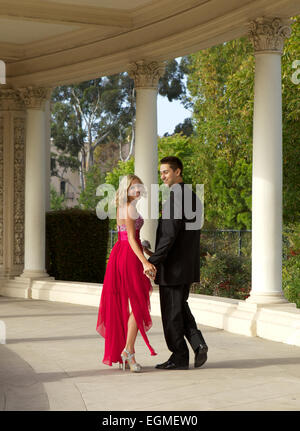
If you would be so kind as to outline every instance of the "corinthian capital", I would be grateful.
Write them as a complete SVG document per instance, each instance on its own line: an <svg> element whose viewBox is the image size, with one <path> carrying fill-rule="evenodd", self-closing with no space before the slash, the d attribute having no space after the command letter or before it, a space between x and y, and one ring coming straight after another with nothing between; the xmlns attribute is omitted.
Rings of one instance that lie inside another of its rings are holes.
<svg viewBox="0 0 300 431"><path fill-rule="evenodd" d="M52 88L27 86L29 87L19 88L18 89L18 90L20 97L23 101L27 109L44 109L45 102L50 98L52 90Z"/></svg>
<svg viewBox="0 0 300 431"><path fill-rule="evenodd" d="M284 39L289 37L291 34L291 27L290 29L291 19L283 20L279 18L268 18L262 17L250 22L249 29L249 37L253 44L255 52L276 52L282 55L283 49Z"/></svg>
<svg viewBox="0 0 300 431"><path fill-rule="evenodd" d="M128 72L130 77L134 79L136 88L157 88L159 79L164 74L165 70L165 64L162 62L153 61L149 62L142 60L134 63L131 63Z"/></svg>

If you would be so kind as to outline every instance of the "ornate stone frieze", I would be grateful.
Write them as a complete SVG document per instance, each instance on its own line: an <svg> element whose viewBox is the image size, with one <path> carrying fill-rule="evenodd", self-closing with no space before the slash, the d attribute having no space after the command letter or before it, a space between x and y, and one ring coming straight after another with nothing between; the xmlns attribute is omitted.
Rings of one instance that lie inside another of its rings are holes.
<svg viewBox="0 0 300 431"><path fill-rule="evenodd" d="M283 46L285 38L288 38L291 34L291 20L283 20L279 18L268 18L262 17L250 22L249 27L249 37L254 47L255 52L276 52L282 54L283 50Z"/></svg>
<svg viewBox="0 0 300 431"><path fill-rule="evenodd" d="M4 187L3 156L3 131L4 127L3 125L4 121L3 117L0 117L0 265L3 265L3 229L4 220L3 207L3 193Z"/></svg>
<svg viewBox="0 0 300 431"><path fill-rule="evenodd" d="M14 131L14 208L14 264L20 265L24 263L24 231L25 209L25 191L24 187L25 179L25 127L26 121L24 117L15 117L13 125Z"/></svg>
<svg viewBox="0 0 300 431"><path fill-rule="evenodd" d="M157 88L158 82L160 77L162 77L165 71L165 65L162 61L161 63L156 61L148 62L143 60L131 63L128 71L130 77L135 80L135 88Z"/></svg>
<svg viewBox="0 0 300 431"><path fill-rule="evenodd" d="M18 93L15 89L9 88L5 88L4 86L0 86L0 110L10 111L15 110L24 110L24 104Z"/></svg>
<svg viewBox="0 0 300 431"><path fill-rule="evenodd" d="M18 92L26 107L26 108L31 109L44 109L45 103L50 97L51 95L52 89L53 88L28 86L29 87L18 88Z"/></svg>

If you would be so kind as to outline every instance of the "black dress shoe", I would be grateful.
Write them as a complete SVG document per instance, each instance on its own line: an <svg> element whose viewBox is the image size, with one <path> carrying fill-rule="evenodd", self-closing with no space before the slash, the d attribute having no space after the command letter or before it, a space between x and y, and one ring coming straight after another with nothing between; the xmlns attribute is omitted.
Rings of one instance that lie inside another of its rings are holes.
<svg viewBox="0 0 300 431"><path fill-rule="evenodd" d="M208 348L206 344L200 344L198 348L196 349L195 354L194 368L201 367L207 360L207 356Z"/></svg>
<svg viewBox="0 0 300 431"><path fill-rule="evenodd" d="M155 368L160 369L174 370L177 369L184 370L189 368L189 365L183 366L178 366L171 361L169 360L167 360L167 361L161 364L157 364L155 367Z"/></svg>

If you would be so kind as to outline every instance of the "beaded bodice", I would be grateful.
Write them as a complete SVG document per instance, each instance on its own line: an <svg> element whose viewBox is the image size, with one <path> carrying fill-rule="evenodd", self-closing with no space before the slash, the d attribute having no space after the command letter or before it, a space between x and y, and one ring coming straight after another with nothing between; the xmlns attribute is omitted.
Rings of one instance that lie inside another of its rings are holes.
<svg viewBox="0 0 300 431"><path fill-rule="evenodd" d="M136 231L139 230L140 230L144 223L144 221L141 215L139 215L137 219L135 221L135 227ZM124 224L120 224L122 225L117 225L117 231L120 232L127 232L126 225Z"/></svg>

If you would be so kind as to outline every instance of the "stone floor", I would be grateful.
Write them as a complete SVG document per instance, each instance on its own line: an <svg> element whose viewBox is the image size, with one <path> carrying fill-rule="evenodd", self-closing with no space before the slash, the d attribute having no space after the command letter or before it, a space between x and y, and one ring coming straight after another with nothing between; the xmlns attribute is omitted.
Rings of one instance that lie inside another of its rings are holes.
<svg viewBox="0 0 300 431"><path fill-rule="evenodd" d="M105 341L95 330L98 309L94 307L47 301L0 297L0 319L6 324L6 344L0 344L0 410L17 411L41 411L56 410L79 411L83 410L96 411L163 411L192 410L196 411L241 410L300 410L300 348L280 343L237 335L210 327L200 326L209 347L208 360L204 367L193 369L193 354L191 349L190 370L163 371L154 369L155 364L166 360L169 355L163 336L160 318L153 317L153 326L148 333L151 345L158 351L158 356L151 356L141 336L137 337L136 352L137 360L142 364L144 373L138 374L120 371L118 366L109 367L101 363Z"/></svg>

